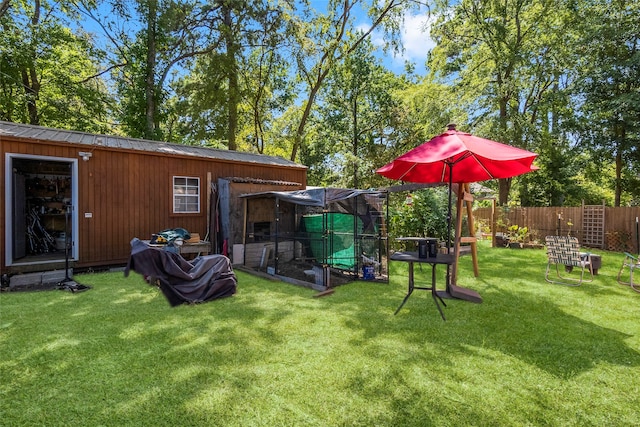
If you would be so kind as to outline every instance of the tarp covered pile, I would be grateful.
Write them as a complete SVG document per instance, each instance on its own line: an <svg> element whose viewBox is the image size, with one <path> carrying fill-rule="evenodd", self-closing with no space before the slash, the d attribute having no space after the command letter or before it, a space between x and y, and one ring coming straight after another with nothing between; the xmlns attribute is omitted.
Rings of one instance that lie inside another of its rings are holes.
<svg viewBox="0 0 640 427"><path fill-rule="evenodd" d="M135 237L131 242L131 253L124 273L126 278L131 269L154 282L157 280L158 285L172 307L184 303L199 303L236 294L237 280L228 257L221 255L208 255L198 257L191 261L187 261L178 254L151 246Z"/></svg>

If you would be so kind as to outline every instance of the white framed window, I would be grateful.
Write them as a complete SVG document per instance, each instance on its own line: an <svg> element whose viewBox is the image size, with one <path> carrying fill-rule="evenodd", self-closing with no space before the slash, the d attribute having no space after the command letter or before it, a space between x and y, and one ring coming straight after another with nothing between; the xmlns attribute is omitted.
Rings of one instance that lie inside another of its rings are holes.
<svg viewBox="0 0 640 427"><path fill-rule="evenodd" d="M173 179L173 213L200 213L200 178L196 177L174 176Z"/></svg>

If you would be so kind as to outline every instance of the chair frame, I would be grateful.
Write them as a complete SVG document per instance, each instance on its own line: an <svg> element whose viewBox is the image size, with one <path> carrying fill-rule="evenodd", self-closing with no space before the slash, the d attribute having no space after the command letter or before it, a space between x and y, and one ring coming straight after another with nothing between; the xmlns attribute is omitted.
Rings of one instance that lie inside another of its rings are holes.
<svg viewBox="0 0 640 427"><path fill-rule="evenodd" d="M635 291L640 293L640 284L634 283L633 279L633 275L635 268L640 268L640 259L637 257L627 252L624 252L625 257L622 264L617 276L617 280L619 284L632 287L630 288ZM625 268L629 268L629 282L621 280L621 276Z"/></svg>
<svg viewBox="0 0 640 427"><path fill-rule="evenodd" d="M579 243L577 237L567 236L546 236L546 242L548 261L545 276L545 280L550 283L559 284L570 286L579 286L584 282L590 282L594 279L590 253L581 253ZM567 271L571 272L575 266L580 268L580 276L579 278L560 275L560 264L563 269L570 267ZM556 275L557 278L550 277L551 265L555 265ZM589 272L589 276L585 279L585 270Z"/></svg>

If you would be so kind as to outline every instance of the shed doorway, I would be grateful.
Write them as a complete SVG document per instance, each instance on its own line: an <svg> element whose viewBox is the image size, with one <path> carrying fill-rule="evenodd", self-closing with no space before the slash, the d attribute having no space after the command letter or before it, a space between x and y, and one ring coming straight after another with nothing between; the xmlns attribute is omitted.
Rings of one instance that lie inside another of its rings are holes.
<svg viewBox="0 0 640 427"><path fill-rule="evenodd" d="M77 159L40 156L29 156L13 154L7 154L6 162L5 191L6 220L5 235L5 265L10 266L19 266L39 264L55 264L66 261L67 252L70 260L75 260L77 256L76 233L78 221L77 212L73 207L77 205Z"/></svg>

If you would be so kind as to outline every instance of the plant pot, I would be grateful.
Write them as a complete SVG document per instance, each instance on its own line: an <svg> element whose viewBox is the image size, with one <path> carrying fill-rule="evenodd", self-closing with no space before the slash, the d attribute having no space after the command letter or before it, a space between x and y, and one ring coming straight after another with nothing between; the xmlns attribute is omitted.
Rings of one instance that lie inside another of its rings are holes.
<svg viewBox="0 0 640 427"><path fill-rule="evenodd" d="M495 246L500 247L504 247L508 246L509 241L508 237L501 233L496 233L495 240Z"/></svg>

